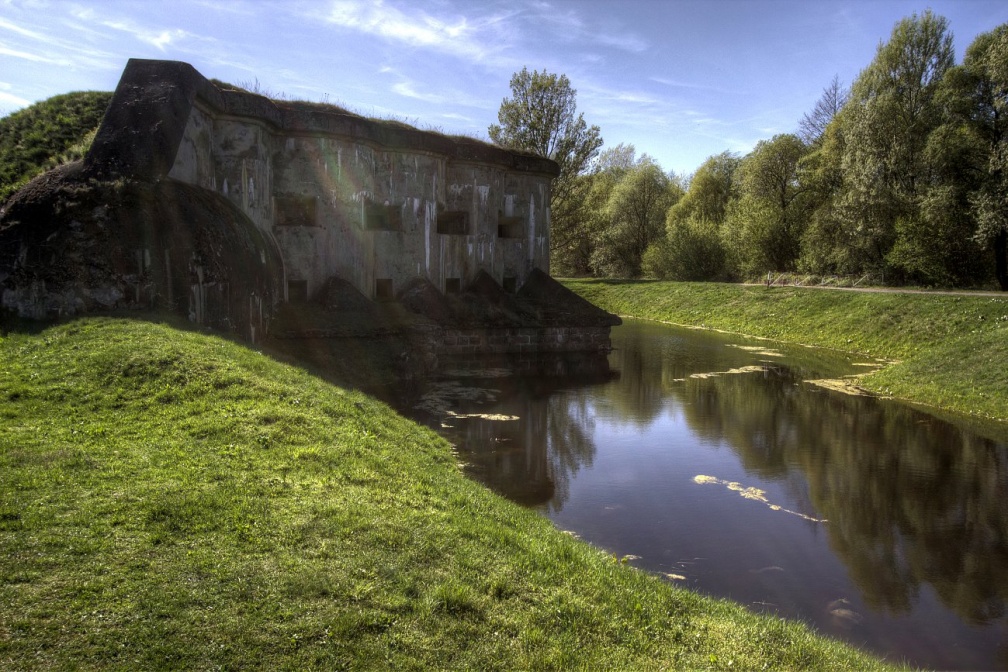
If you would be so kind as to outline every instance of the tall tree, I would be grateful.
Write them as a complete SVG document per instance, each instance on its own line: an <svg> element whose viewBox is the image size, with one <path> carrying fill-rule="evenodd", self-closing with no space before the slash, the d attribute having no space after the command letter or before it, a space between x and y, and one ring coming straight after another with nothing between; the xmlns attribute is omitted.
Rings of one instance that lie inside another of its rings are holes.
<svg viewBox="0 0 1008 672"><path fill-rule="evenodd" d="M943 76L953 64L952 38L945 19L927 11L922 15L913 15L897 23L888 42L879 45L874 61L855 80L850 98L833 123L840 126L836 134L842 141L840 159L842 186L830 203L831 213L819 219L841 226L843 236L834 236L835 244L844 247L843 253L831 256L844 259L845 272L884 271L888 269L906 272L905 257L890 258L890 254L898 239L921 229L921 202L929 183L924 155L930 133L942 123L942 112L935 96Z"/></svg>
<svg viewBox="0 0 1008 672"><path fill-rule="evenodd" d="M578 242L584 220L581 207L588 184L580 178L589 168L603 143L599 127L586 124L582 114L577 112L576 91L566 76L524 69L512 76L510 83L512 97L503 99L498 114L499 124L490 125L488 132L492 142L504 147L532 152L554 160L560 167L560 174L553 184L551 211L551 251L562 265L563 259Z"/></svg>
<svg viewBox="0 0 1008 672"><path fill-rule="evenodd" d="M978 36L968 48L962 65L948 73L947 80L948 101L954 121L968 129L975 135L979 145L976 183L969 197L971 213L976 221L976 239L981 243L990 246L994 254L995 276L1002 290L1008 291L1008 23L999 26L992 31Z"/></svg>
<svg viewBox="0 0 1008 672"><path fill-rule="evenodd" d="M644 157L637 157L634 145L621 143L602 151L594 162L588 175L579 177L579 181L587 184L587 189L583 190L582 206L580 215L579 234L563 254L555 255L550 265L557 273L569 275L605 274L607 271L596 268L596 264L607 257L599 249L605 244L604 235L612 224L609 217L609 199L618 182L630 171L635 168Z"/></svg>
<svg viewBox="0 0 1008 672"><path fill-rule="evenodd" d="M823 91L821 96L811 111L805 114L799 123L799 135L806 145L818 144L822 139L829 124L844 106L850 94L850 90L841 83L838 75L834 75L833 80Z"/></svg>
<svg viewBox="0 0 1008 672"><path fill-rule="evenodd" d="M800 162L807 152L807 147L796 135L781 134L768 141L760 141L751 153L742 160L739 166L736 179L739 197L730 203L724 227L724 234L733 264L741 275L749 276L771 270L794 270L799 256L802 233L807 219L805 195L808 189L798 181Z"/></svg>
<svg viewBox="0 0 1008 672"><path fill-rule="evenodd" d="M642 258L647 248L658 239L664 237L666 212L682 195L681 189L651 158L644 155L637 164L625 171L612 190L605 209L608 225L601 232L600 239L593 256L593 266L600 274L625 277L636 277L640 275Z"/></svg>
<svg viewBox="0 0 1008 672"><path fill-rule="evenodd" d="M721 228L732 200L736 197L735 176L740 160L737 155L727 151L708 158L690 178L687 192L668 211L666 217L666 236L657 240L645 253L642 263L642 271L647 275L678 280L706 280L723 279L725 271L725 247L721 237Z"/></svg>

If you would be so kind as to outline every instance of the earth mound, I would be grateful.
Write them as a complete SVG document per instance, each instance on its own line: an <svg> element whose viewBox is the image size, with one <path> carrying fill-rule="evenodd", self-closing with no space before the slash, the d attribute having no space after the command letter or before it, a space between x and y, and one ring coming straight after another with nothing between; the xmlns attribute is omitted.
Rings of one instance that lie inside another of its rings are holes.
<svg viewBox="0 0 1008 672"><path fill-rule="evenodd" d="M183 314L196 323L224 331L237 332L254 341L266 332L274 308L282 297L283 267L279 251L240 210L216 193L171 180L151 182L94 179L78 161L42 174L10 198L0 212L0 304L7 313L23 318L49 320L96 311L123 310L167 310Z"/></svg>

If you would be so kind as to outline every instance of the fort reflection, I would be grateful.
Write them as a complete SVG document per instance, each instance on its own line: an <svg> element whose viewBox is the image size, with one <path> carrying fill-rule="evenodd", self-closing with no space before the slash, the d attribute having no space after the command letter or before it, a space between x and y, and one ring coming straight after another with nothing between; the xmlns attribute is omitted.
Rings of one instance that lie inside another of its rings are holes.
<svg viewBox="0 0 1008 672"><path fill-rule="evenodd" d="M586 388L612 381L616 376L603 353L568 353L559 355L540 355L524 358L457 358L443 363L441 377L427 382L421 394L399 401L400 406L409 404L414 416L429 423L459 448L467 473L513 501L529 506L547 505L559 508L566 499L569 481L580 469L591 466L596 450Z"/></svg>

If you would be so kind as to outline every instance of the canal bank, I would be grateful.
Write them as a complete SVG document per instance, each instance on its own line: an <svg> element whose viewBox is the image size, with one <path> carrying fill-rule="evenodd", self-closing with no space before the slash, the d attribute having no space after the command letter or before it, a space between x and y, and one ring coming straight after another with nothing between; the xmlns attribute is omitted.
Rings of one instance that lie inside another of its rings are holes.
<svg viewBox="0 0 1008 672"><path fill-rule="evenodd" d="M617 314L839 350L889 360L883 369L860 376L857 384L879 395L888 396L1001 425L1008 421L1008 297L908 293L863 293L817 290L794 287L766 287L711 283L682 283L661 281L565 280L565 285L596 305Z"/></svg>

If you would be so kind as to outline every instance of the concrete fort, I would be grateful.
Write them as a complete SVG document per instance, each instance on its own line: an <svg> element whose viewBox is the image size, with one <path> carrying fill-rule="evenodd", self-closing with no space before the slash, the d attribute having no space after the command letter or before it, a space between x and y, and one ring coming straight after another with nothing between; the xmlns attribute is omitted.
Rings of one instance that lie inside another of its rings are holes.
<svg viewBox="0 0 1008 672"><path fill-rule="evenodd" d="M129 60L83 166L27 187L28 195L16 195L0 218L6 221L0 270L5 309L27 316L63 315L103 308L139 308L158 305L179 310L197 322L242 332L254 339L271 328L279 335L337 334L328 317L318 318L320 304L338 313L348 292L376 305L358 312L353 335L424 323L443 353L607 350L609 327L619 320L571 294L549 277L551 183L560 170L554 161L465 138L421 130L396 122L369 119L329 105L274 100L208 80L185 62ZM156 212L128 217L121 193L131 185L145 192L127 199L130 203L176 201L201 211L164 224ZM102 193L104 212L93 202L60 227L56 222L68 207L41 207L58 196L72 205L94 184L120 186ZM50 273L45 260L60 258L82 266L104 253L117 258L93 268ZM111 240L109 246L81 242L93 229ZM202 229L230 222L210 246ZM125 227L121 235L107 233L118 224ZM115 238L131 238L117 248Z"/></svg>

